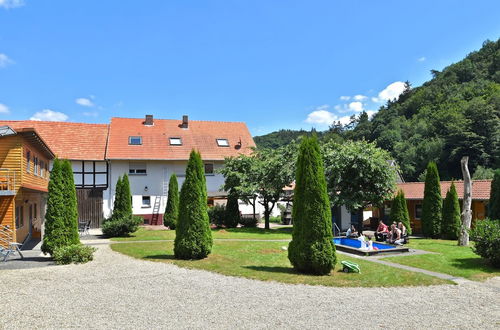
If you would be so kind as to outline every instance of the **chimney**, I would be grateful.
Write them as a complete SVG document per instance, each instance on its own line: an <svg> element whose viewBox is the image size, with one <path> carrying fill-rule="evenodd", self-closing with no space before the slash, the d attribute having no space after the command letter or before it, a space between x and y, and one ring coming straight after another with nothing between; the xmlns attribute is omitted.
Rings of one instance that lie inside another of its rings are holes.
<svg viewBox="0 0 500 330"><path fill-rule="evenodd" d="M154 125L153 116L154 115L147 115L146 114L145 119L144 125L148 126L152 126Z"/></svg>
<svg viewBox="0 0 500 330"><path fill-rule="evenodd" d="M182 120L182 125L181 127L185 129L189 128L188 127L188 115L183 115Z"/></svg>

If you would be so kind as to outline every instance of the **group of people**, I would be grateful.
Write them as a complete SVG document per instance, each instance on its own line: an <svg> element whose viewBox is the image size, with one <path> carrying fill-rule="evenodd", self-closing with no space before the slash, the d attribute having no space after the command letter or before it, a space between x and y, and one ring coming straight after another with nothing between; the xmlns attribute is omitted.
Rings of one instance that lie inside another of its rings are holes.
<svg viewBox="0 0 500 330"><path fill-rule="evenodd" d="M391 244L401 245L405 243L407 239L407 230L402 222L397 223L395 222L392 223L389 231L389 227L380 220L377 229L375 233L376 240L382 242L386 241Z"/></svg>

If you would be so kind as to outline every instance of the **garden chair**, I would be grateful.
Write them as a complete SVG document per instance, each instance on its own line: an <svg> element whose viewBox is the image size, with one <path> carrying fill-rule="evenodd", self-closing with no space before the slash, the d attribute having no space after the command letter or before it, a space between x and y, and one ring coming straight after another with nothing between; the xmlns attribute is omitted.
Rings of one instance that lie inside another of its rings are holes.
<svg viewBox="0 0 500 330"><path fill-rule="evenodd" d="M8 226L3 226L3 228L0 228L0 256L3 256L3 262L7 262L6 261L8 257L17 253L20 255L21 259L25 259L21 251L22 244L13 241L13 237L14 237L13 233Z"/></svg>
<svg viewBox="0 0 500 330"><path fill-rule="evenodd" d="M79 233L81 237L82 236L90 235L90 230L91 220L87 220L89 221L80 221L78 225L79 229Z"/></svg>

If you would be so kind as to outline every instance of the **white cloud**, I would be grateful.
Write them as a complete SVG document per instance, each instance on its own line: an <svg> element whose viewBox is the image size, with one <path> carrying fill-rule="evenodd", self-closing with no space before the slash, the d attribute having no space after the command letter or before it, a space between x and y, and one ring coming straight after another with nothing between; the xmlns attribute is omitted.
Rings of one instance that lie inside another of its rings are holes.
<svg viewBox="0 0 500 330"><path fill-rule="evenodd" d="M357 101L362 101L368 98L367 97L367 96L359 94L357 95L356 95L352 98Z"/></svg>
<svg viewBox="0 0 500 330"><path fill-rule="evenodd" d="M0 68L2 68L8 66L10 64L14 63L6 54L0 53Z"/></svg>
<svg viewBox="0 0 500 330"><path fill-rule="evenodd" d="M349 96L340 96L340 100L345 101L351 100L349 99L352 97Z"/></svg>
<svg viewBox="0 0 500 330"><path fill-rule="evenodd" d="M371 97L372 102L378 103L382 101L377 97Z"/></svg>
<svg viewBox="0 0 500 330"><path fill-rule="evenodd" d="M83 112L83 115L89 117L98 117L98 115L99 115L97 111L92 111L94 112Z"/></svg>
<svg viewBox="0 0 500 330"><path fill-rule="evenodd" d="M348 108L348 109L352 111L359 112L363 111L363 106L362 102L356 101L354 102L349 103Z"/></svg>
<svg viewBox="0 0 500 330"><path fill-rule="evenodd" d="M9 108L5 105L0 103L0 114L8 114L10 113Z"/></svg>
<svg viewBox="0 0 500 330"><path fill-rule="evenodd" d="M86 98L78 98L74 101L78 104L82 106L91 107L95 106L94 105L94 104L90 99Z"/></svg>
<svg viewBox="0 0 500 330"><path fill-rule="evenodd" d="M44 109L44 110L35 113L30 119L30 120L41 121L65 121L69 118L66 114L48 109Z"/></svg>
<svg viewBox="0 0 500 330"><path fill-rule="evenodd" d="M380 101L385 101L397 99L401 93L405 90L405 83L400 81L395 82L389 85L383 90L378 94L378 99L382 100Z"/></svg>
<svg viewBox="0 0 500 330"><path fill-rule="evenodd" d="M0 0L0 7L7 9L15 8L24 6L25 4L24 0Z"/></svg>
<svg viewBox="0 0 500 330"><path fill-rule="evenodd" d="M366 110L366 112L369 118L372 118L375 113L377 113L377 111L370 110Z"/></svg>
<svg viewBox="0 0 500 330"><path fill-rule="evenodd" d="M422 62L426 60L426 57L424 56L421 57L417 59L418 62Z"/></svg>
<svg viewBox="0 0 500 330"><path fill-rule="evenodd" d="M312 124L316 124L322 126L326 126L330 125L334 122L340 121L342 124L346 124L350 122L350 116L346 116L340 117L333 113L326 110L330 107L328 105L324 105L316 108L313 112L309 113L305 122Z"/></svg>

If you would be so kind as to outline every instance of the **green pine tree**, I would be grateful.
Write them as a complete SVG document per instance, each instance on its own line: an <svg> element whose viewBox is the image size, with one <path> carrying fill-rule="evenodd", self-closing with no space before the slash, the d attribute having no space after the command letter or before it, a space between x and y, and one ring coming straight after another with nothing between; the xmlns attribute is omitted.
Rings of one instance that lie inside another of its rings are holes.
<svg viewBox="0 0 500 330"><path fill-rule="evenodd" d="M500 220L500 169L496 169L498 170L495 170L494 177L491 183L491 187L490 198L488 205L488 216L491 220L492 219Z"/></svg>
<svg viewBox="0 0 500 330"><path fill-rule="evenodd" d="M441 234L443 239L457 240L459 235L461 224L461 220L460 207L457 192L453 181L450 188L447 192L446 197L443 202L442 217L442 223Z"/></svg>
<svg viewBox="0 0 500 330"><path fill-rule="evenodd" d="M295 269L301 272L322 275L329 274L336 265L336 256L335 247L333 243L330 202L327 194L326 183L322 158L317 138L315 135L311 137L304 137L301 143L297 162L296 183L294 194L293 215L294 223L292 235L292 240L289 245L288 258Z"/></svg>
<svg viewBox="0 0 500 330"><path fill-rule="evenodd" d="M62 161L61 170L65 186L64 191L65 218L64 220L68 243L69 245L76 244L80 244L80 239L78 229L78 207L76 194L76 190L74 182L74 177L71 162L67 160Z"/></svg>
<svg viewBox="0 0 500 330"><path fill-rule="evenodd" d="M238 196L236 192L232 191L230 191L228 197L225 213L224 225L228 228L233 228L237 227L237 226L240 221L240 213L239 209Z"/></svg>
<svg viewBox="0 0 500 330"><path fill-rule="evenodd" d="M207 210L207 201L206 182L203 164L200 153L193 150L190 155L186 171L186 177L181 189L179 208L179 214L174 245L174 254L177 259L201 259L207 257L211 252L213 242Z"/></svg>
<svg viewBox="0 0 500 330"><path fill-rule="evenodd" d="M114 220L122 218L121 213L123 207L121 203L122 201L122 194L123 196L122 189L123 185L121 176L119 176L115 186L115 197L111 219Z"/></svg>
<svg viewBox="0 0 500 330"><path fill-rule="evenodd" d="M390 217L390 221L398 223L401 221L406 228L409 235L412 231L410 225L410 221L408 209L406 199L404 195L404 192L400 190L394 198L392 203Z"/></svg>
<svg viewBox="0 0 500 330"><path fill-rule="evenodd" d="M53 164L48 187L47 208L45 218L45 227L42 246L41 247L43 253L53 254L53 252L56 248L68 245L67 237L65 234L65 218L66 214L65 201L65 185L62 172L62 164L59 159L55 159Z"/></svg>
<svg viewBox="0 0 500 330"><path fill-rule="evenodd" d="M394 197L392 201L391 206L389 218L391 223L394 222L399 223L397 222L401 221L403 209L402 211L402 203L401 205L400 200L399 195L400 197L399 190L398 192Z"/></svg>
<svg viewBox="0 0 500 330"><path fill-rule="evenodd" d="M122 178L121 199L120 206L122 209L122 215L123 217L128 219L133 215L132 204L132 197L130 187L129 179L127 174L124 174Z"/></svg>
<svg viewBox="0 0 500 330"><path fill-rule="evenodd" d="M442 200L440 182L438 170L436 165L433 161L428 164L425 182L423 205L422 206L422 228L423 234L427 237L438 238L441 233L442 211Z"/></svg>
<svg viewBox="0 0 500 330"><path fill-rule="evenodd" d="M175 231L179 212L179 194L177 177L176 177L175 173L171 175L169 181L168 196L166 208L164 214L164 226L168 227Z"/></svg>

